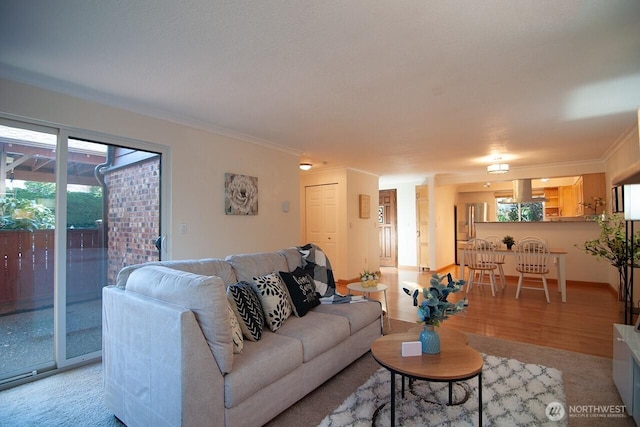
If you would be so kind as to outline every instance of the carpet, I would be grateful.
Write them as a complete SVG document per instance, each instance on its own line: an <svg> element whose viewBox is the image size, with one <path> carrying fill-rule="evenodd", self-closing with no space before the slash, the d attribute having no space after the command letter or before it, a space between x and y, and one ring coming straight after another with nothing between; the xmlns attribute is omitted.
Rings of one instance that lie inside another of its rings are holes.
<svg viewBox="0 0 640 427"><path fill-rule="evenodd" d="M43 379L0 392L0 426L81 426L86 427L99 426L118 427L123 426L105 406L101 363L95 363L63 372Z"/></svg>
<svg viewBox="0 0 640 427"><path fill-rule="evenodd" d="M552 402L566 402L560 370L535 364L526 364L515 360L483 354L483 425L500 426L528 425L545 426L566 426L567 416L560 421L551 421L546 414L547 405ZM448 383L415 381L412 388L405 387L405 397L401 398L401 381L396 377L396 424L405 427L435 425L462 426L478 425L478 397L477 378L457 383L453 388L453 401L460 404L448 406ZM320 427L373 426L390 426L390 372L382 367L376 372L332 413L322 420Z"/></svg>
<svg viewBox="0 0 640 427"><path fill-rule="evenodd" d="M105 406L101 363L78 368L0 392L0 426L122 426ZM482 353L555 368L562 371L567 405L621 405L622 403L612 380L612 363L611 359L479 335L467 334L472 347ZM268 423L268 427L295 426L299 427L316 426L380 368L369 352L356 361ZM636 426L631 417L617 418L587 418L575 417L569 419L569 426ZM403 332L416 327L415 323L405 322L391 319L391 332Z"/></svg>

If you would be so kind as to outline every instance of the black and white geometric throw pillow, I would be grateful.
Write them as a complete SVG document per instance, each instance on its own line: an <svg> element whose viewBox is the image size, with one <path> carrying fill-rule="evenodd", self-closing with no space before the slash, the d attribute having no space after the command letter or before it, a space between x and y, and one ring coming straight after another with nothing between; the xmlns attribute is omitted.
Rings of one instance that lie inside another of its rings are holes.
<svg viewBox="0 0 640 427"><path fill-rule="evenodd" d="M227 299L239 322L244 337L251 341L257 341L261 338L265 321L262 307L259 299L254 290L252 285L243 281L229 286L227 290Z"/></svg>
<svg viewBox="0 0 640 427"><path fill-rule="evenodd" d="M292 310L288 297L286 289L280 278L279 274L277 272L258 277L253 277L253 288L260 300L265 317L266 323L270 330L274 332L278 329L291 314Z"/></svg>

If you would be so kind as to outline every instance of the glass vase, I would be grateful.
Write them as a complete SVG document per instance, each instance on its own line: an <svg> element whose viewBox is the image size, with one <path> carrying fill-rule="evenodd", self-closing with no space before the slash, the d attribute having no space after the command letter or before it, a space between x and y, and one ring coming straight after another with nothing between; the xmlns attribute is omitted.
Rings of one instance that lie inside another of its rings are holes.
<svg viewBox="0 0 640 427"><path fill-rule="evenodd" d="M425 325L423 329L420 334L419 339L422 345L422 353L429 354L438 354L440 351L440 341L439 336L435 329L433 325Z"/></svg>

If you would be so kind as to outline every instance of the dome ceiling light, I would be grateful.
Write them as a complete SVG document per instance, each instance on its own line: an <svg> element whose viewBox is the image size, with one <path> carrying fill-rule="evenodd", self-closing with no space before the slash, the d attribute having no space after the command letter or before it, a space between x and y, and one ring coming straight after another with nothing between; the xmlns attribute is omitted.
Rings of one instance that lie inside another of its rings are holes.
<svg viewBox="0 0 640 427"><path fill-rule="evenodd" d="M509 164L500 162L501 158L498 158L494 160L497 162L495 163L487 166L487 172L493 174L503 174L509 172Z"/></svg>

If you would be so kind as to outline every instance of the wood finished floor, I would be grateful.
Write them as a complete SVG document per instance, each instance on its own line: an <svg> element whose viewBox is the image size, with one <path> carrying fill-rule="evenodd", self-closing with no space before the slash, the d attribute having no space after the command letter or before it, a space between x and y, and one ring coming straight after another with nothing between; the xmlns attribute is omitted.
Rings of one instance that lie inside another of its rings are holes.
<svg viewBox="0 0 640 427"><path fill-rule="evenodd" d="M623 323L621 304L613 292L605 287L568 285L566 303L562 303L554 280L548 284L551 303L547 304L543 292L523 289L519 299L515 299L517 277L507 277L507 286L493 297L489 287L474 287L468 294L469 305L466 311L446 320L446 324L460 331L567 350L604 357L612 358L613 323ZM390 268L381 268L382 276L379 282L389 285L387 293L390 318L408 321L416 321L416 308L412 306L411 298L402 291L403 286L427 286L433 272L419 272L415 270ZM451 272L454 278L460 278L456 266L439 273ZM371 293L372 298L382 301L384 308L383 293ZM345 285L338 284L339 293L349 293ZM464 291L454 295L453 301L464 296Z"/></svg>

